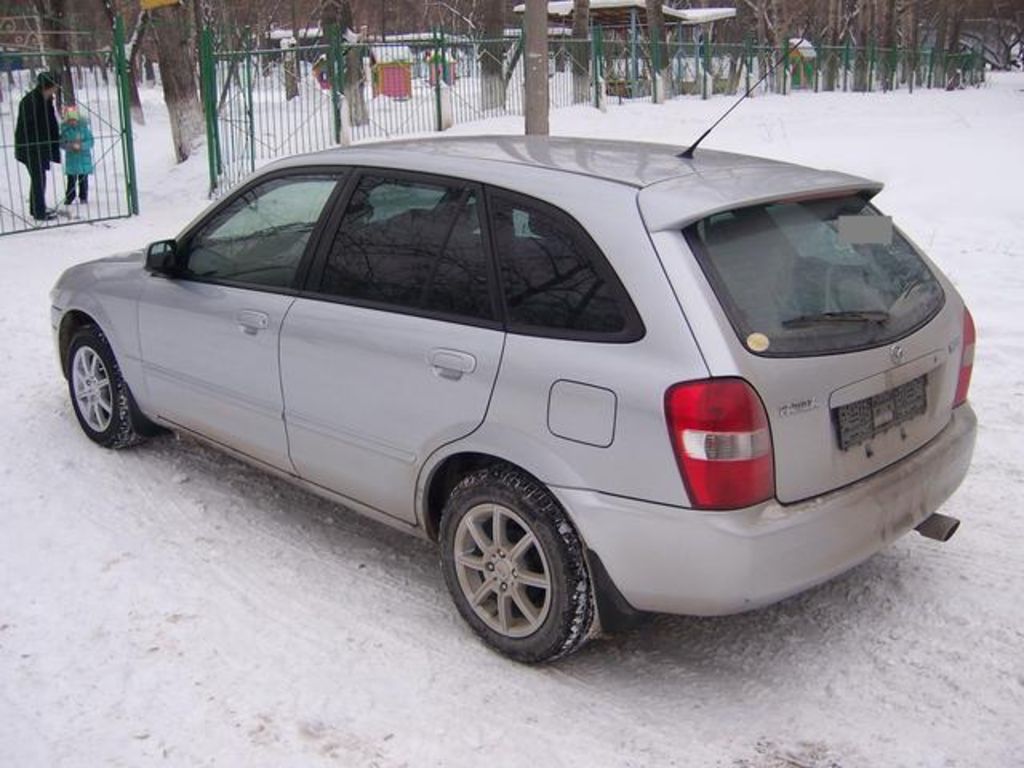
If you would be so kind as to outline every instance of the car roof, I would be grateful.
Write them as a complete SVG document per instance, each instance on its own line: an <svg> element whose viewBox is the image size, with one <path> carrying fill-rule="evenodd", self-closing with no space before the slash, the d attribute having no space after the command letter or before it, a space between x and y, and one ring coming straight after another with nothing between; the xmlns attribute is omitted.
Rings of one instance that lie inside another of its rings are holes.
<svg viewBox="0 0 1024 768"><path fill-rule="evenodd" d="M565 137L496 135L464 137L452 136L371 143L288 158L271 164L269 170L315 164L361 165L404 169L427 173L462 176L484 181L491 175L505 179L516 166L544 172L577 174L643 190L641 206L652 230L688 223L711 212L753 202L808 193L822 194L860 189L875 194L883 185L863 178L748 155L700 149L691 160L680 157L684 146L617 140Z"/></svg>

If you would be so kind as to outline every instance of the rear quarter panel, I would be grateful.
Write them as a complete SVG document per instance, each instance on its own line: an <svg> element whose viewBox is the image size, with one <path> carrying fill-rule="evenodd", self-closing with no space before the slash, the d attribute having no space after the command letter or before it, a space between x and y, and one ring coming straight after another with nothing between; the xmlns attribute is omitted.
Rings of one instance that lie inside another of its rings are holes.
<svg viewBox="0 0 1024 768"><path fill-rule="evenodd" d="M671 447L664 414L664 392L675 382L707 376L707 369L660 264L638 210L636 188L580 176L519 167L507 185L518 192L548 202L573 216L592 236L625 287L643 320L645 335L639 341L617 344L508 334L498 378L485 422L475 433L433 455L424 475L445 456L462 451L478 451L499 456L519 465L549 485L586 489L684 507L687 499ZM588 442L583 428L579 440L562 428L586 415L585 407L563 419L551 410L572 401L558 398L567 391L570 397L594 395L600 419L611 409L615 423L592 430L601 437Z"/></svg>

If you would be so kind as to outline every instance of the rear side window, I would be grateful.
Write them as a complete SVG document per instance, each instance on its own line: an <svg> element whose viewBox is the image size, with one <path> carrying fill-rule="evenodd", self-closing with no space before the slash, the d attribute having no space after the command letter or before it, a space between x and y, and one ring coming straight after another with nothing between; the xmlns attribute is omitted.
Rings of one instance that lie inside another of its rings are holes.
<svg viewBox="0 0 1024 768"><path fill-rule="evenodd" d="M510 330L541 335L615 341L632 341L643 335L640 320L625 290L590 238L574 220L564 213L542 203L506 193L491 193L489 197L494 238Z"/></svg>
<svg viewBox="0 0 1024 768"><path fill-rule="evenodd" d="M352 195L328 255L319 292L376 305L487 320L495 318L479 215L479 194L473 187L366 174L360 179Z"/></svg>
<svg viewBox="0 0 1024 768"><path fill-rule="evenodd" d="M911 333L935 316L944 303L944 294L938 281L910 243L861 196L768 204L712 215L689 228L685 233L736 332L749 351L765 356L803 356L846 352L887 344Z"/></svg>

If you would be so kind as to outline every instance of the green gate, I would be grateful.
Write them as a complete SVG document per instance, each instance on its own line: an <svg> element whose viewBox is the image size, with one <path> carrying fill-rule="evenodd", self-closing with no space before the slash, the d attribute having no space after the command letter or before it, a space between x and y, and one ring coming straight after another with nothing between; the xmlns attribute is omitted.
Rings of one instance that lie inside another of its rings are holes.
<svg viewBox="0 0 1024 768"><path fill-rule="evenodd" d="M0 31L0 175L0 236L30 230L127 217L139 213L128 92L128 67L124 53L124 31L121 19L117 19L111 49L71 52L45 49L37 36L6 37ZM30 215L30 176L27 166L17 161L15 134L21 100L35 87L40 72L54 72L63 86L53 100L59 124L62 120L62 109L74 105L79 115L78 130L65 134L66 142L49 135L45 128L19 142L23 154L49 156L54 139L59 142L61 163L51 163L45 174L45 205L54 217L40 220ZM80 146L91 155L92 173L87 175L87 200L80 201L80 185L75 185L75 201L68 203L67 153Z"/></svg>

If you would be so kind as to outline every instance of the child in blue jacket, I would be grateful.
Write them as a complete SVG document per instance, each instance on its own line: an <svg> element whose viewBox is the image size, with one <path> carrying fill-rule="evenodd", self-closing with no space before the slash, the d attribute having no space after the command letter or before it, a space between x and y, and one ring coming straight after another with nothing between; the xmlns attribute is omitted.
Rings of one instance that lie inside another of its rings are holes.
<svg viewBox="0 0 1024 768"><path fill-rule="evenodd" d="M77 188L77 197L83 205L88 202L88 177L94 169L91 151L95 140L88 123L75 105L68 105L63 111L60 133L60 142L65 151L64 169L67 176L67 184L64 203L69 206L76 198L76 186Z"/></svg>

